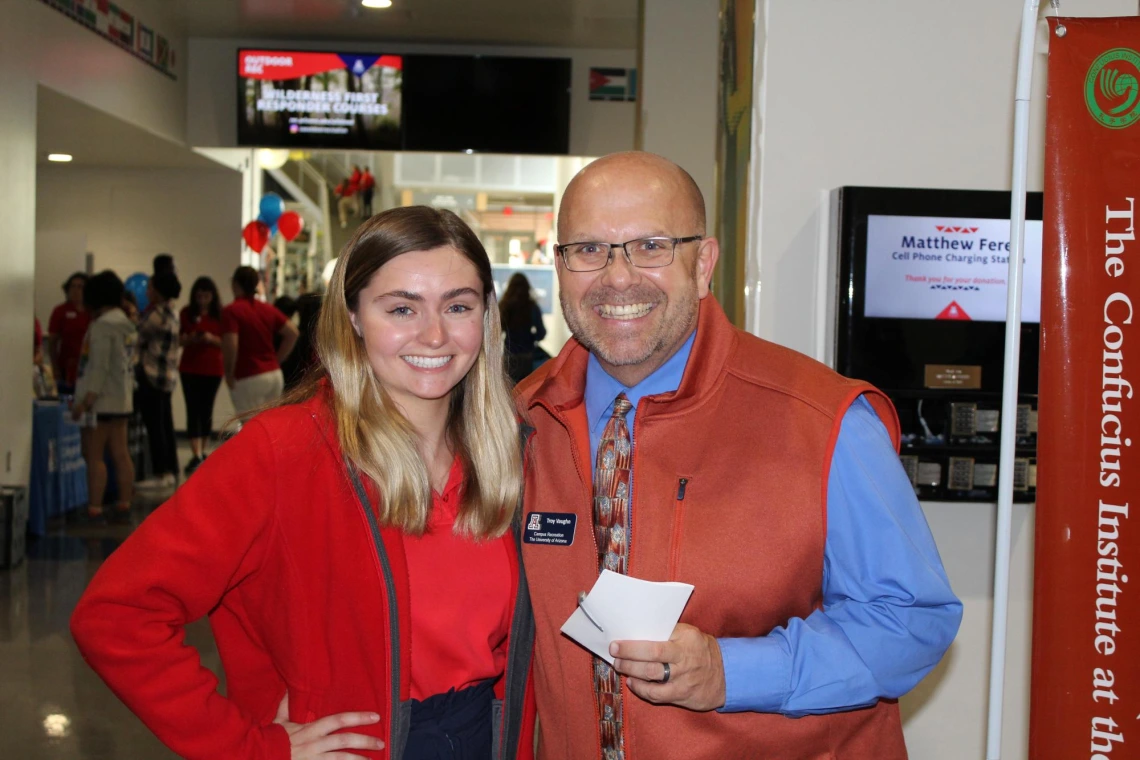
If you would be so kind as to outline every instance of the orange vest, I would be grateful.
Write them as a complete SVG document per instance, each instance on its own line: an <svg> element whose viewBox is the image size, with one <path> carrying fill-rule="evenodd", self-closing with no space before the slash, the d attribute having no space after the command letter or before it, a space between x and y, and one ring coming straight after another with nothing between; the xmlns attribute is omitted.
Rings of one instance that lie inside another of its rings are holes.
<svg viewBox="0 0 1140 760"><path fill-rule="evenodd" d="M642 399L635 418L629 574L642 579L691 583L696 588L681 620L717 637L757 637L821 607L828 473L843 414L860 393L866 395L898 444L898 421L890 401L872 386L842 377L809 358L734 328L711 296L702 302L694 347L678 391ZM535 429L528 451L524 512L571 512L577 515L576 535L571 547L524 544L523 553L537 625L535 675L540 731L539 760L584 760L601 757L590 654L558 631L575 608L577 592L590 589L597 577L596 551L592 537L591 461L584 396L588 351L573 339L557 357L519 387L524 419ZM622 680L626 760L902 760L906 755L897 703L885 700L867 709L794 719L775 714L698 712L647 703L631 693Z"/></svg>

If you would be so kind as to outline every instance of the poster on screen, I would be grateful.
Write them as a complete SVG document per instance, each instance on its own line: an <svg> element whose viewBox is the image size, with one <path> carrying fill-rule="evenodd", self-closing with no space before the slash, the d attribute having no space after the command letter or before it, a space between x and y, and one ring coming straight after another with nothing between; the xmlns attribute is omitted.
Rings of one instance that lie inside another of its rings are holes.
<svg viewBox="0 0 1140 760"><path fill-rule="evenodd" d="M866 259L866 295L864 316L875 318L933 319L988 321L1005 321L1010 240L1009 220L879 215L870 215L868 219ZM1022 321L1035 323L1040 322L1042 221L1026 221Z"/></svg>

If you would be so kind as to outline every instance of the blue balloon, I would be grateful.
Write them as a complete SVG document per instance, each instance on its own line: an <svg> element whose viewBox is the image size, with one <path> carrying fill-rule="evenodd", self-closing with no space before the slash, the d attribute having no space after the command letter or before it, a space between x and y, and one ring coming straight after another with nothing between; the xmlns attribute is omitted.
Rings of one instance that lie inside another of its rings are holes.
<svg viewBox="0 0 1140 760"><path fill-rule="evenodd" d="M272 228L275 227L276 223L279 218L285 211L285 205L283 199L275 193L269 192L261 199L259 207L260 213L258 219Z"/></svg>
<svg viewBox="0 0 1140 760"><path fill-rule="evenodd" d="M149 305L149 300L147 296L147 290L149 281L149 277L146 273L136 272L128 277L124 283L124 289L133 294L135 298L137 306L140 312L144 311Z"/></svg>
<svg viewBox="0 0 1140 760"><path fill-rule="evenodd" d="M270 225L270 237L271 239L278 234L278 226L275 222L274 224Z"/></svg>

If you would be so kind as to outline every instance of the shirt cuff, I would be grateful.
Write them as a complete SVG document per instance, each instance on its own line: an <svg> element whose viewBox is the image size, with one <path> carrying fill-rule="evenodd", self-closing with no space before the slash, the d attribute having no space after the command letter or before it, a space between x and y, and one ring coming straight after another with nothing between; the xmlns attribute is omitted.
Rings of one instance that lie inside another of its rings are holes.
<svg viewBox="0 0 1140 760"><path fill-rule="evenodd" d="M769 636L754 638L730 638L718 639L724 670L726 689L725 705L717 711L725 713L746 711L770 713L779 713L789 696L792 666L791 656L779 638Z"/></svg>

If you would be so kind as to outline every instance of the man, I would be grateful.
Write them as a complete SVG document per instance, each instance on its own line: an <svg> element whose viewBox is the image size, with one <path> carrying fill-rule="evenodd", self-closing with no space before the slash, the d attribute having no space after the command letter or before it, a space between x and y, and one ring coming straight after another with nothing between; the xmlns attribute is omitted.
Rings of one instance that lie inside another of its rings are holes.
<svg viewBox="0 0 1140 760"><path fill-rule="evenodd" d="M373 215L373 207L372 207L375 185L375 179L369 168L365 167L360 178L360 193L362 202L360 215L362 219L366 220Z"/></svg>
<svg viewBox="0 0 1140 760"><path fill-rule="evenodd" d="M83 298L87 275L82 272L74 272L62 285L67 300L53 308L48 325L47 350L60 396L73 395L83 343L90 321L90 316L84 306Z"/></svg>
<svg viewBox="0 0 1140 760"><path fill-rule="evenodd" d="M165 274L176 275L176 269L172 255L168 253L160 253L153 258L152 265L154 275Z"/></svg>
<svg viewBox="0 0 1140 760"><path fill-rule="evenodd" d="M720 758L891 760L906 757L896 700L935 666L956 634L961 614L913 491L896 456L898 423L887 397L864 383L845 379L807 358L733 328L708 290L719 247L705 232L704 200L688 173L657 155L626 152L595 161L572 180L563 197L558 223L557 265L563 310L574 337L557 357L520 385L520 403L532 433L527 453L524 523L536 513L562 520L564 541L524 542L523 552L538 626L534 678L540 718L539 756L544 760L652 760ZM616 671L558 632L603 567L651 581L677 580L695 585L693 596L669 642L620 641L611 645Z"/></svg>
<svg viewBox="0 0 1140 760"><path fill-rule="evenodd" d="M334 194L337 198L337 206L340 223L342 228L347 228L348 220L350 214L359 215L359 208L357 200L355 196L357 189L349 179L343 179L334 189Z"/></svg>
<svg viewBox="0 0 1140 760"><path fill-rule="evenodd" d="M244 266L236 268L231 284L235 300L222 310L222 342L225 383L230 390L235 412L242 414L273 402L281 395L285 383L280 363L289 356L298 338L298 330L283 313L273 306L255 298L260 280L258 272L251 267ZM274 336L280 337L275 349Z"/></svg>

